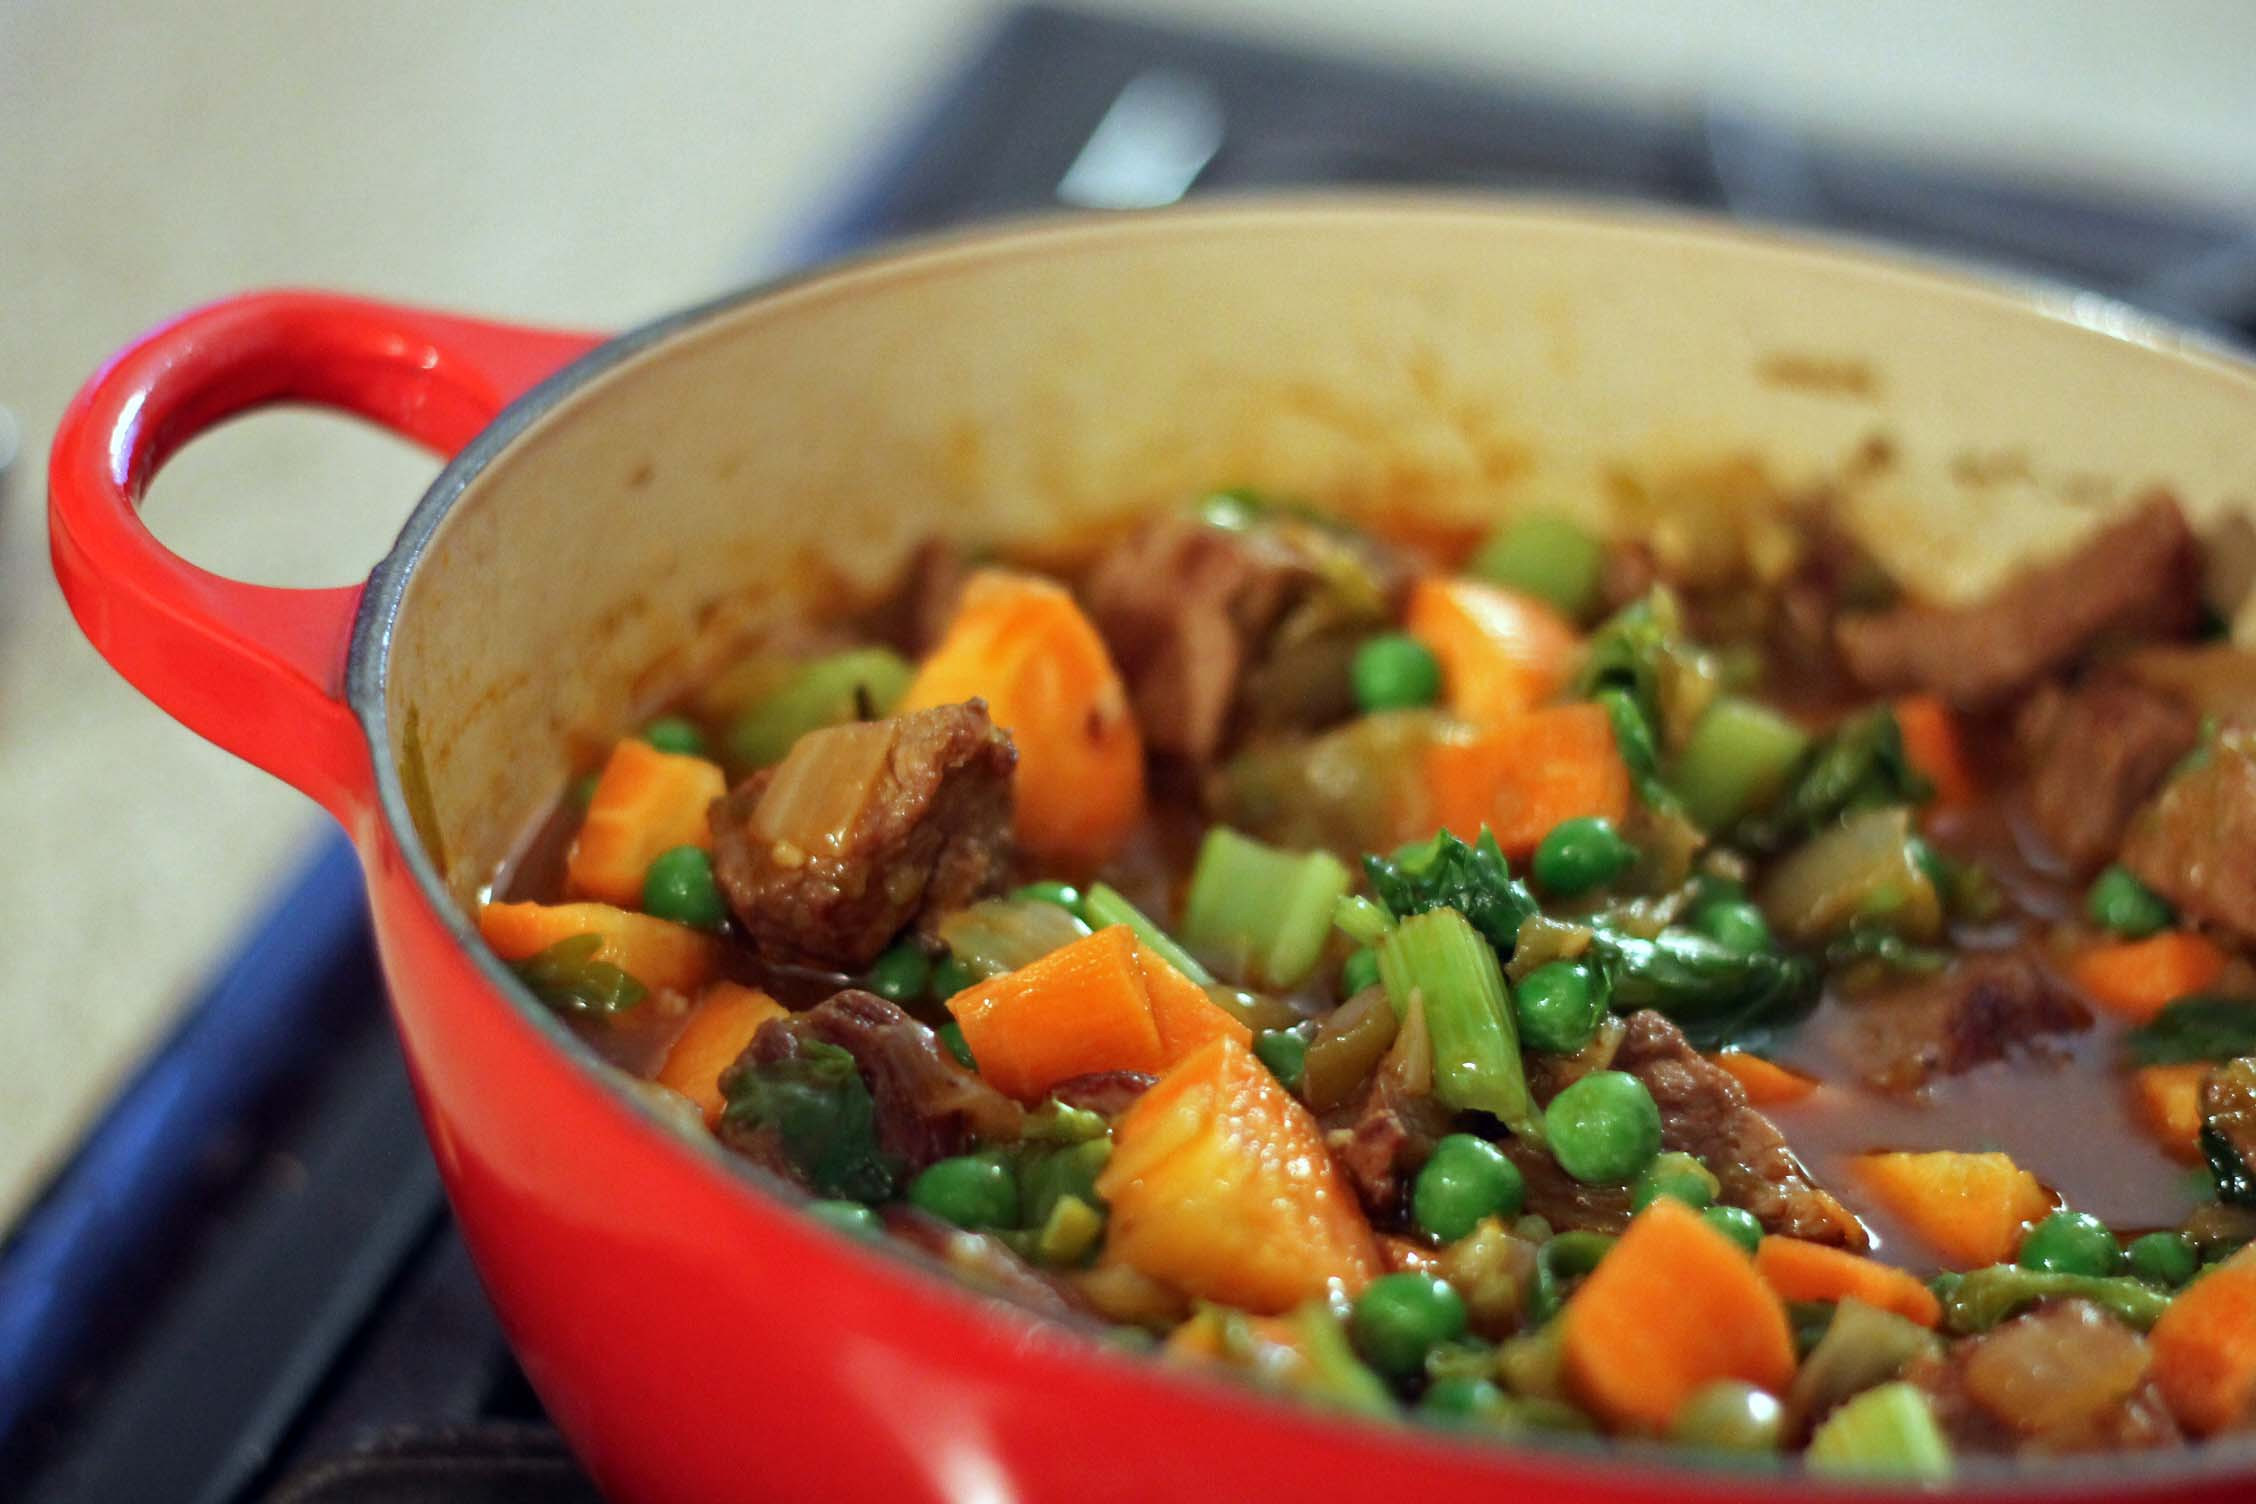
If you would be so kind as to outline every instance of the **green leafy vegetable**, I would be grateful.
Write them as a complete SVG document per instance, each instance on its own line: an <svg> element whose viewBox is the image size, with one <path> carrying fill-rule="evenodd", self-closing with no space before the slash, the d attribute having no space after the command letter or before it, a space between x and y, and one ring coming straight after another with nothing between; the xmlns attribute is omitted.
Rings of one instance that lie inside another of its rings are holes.
<svg viewBox="0 0 2256 1504"><path fill-rule="evenodd" d="M1766 810L1739 823L1734 835L1734 844L1760 851L1777 851L1825 828L1847 813L1898 805L1918 805L1933 797L1933 788L1910 762L1894 713L1883 707L1846 720L1809 749L1786 784L1785 793Z"/></svg>
<svg viewBox="0 0 2256 1504"><path fill-rule="evenodd" d="M2256 1207L2256 1059L2239 1058L2210 1072L2201 1092L2203 1119L2199 1140L2220 1200L2236 1206Z"/></svg>
<svg viewBox="0 0 2256 1504"><path fill-rule="evenodd" d="M2172 1002L2146 1023L2132 1030L2125 1038L2132 1058L2140 1065L2181 1064L2225 1060L2256 1054L2256 999L2202 993Z"/></svg>
<svg viewBox="0 0 2256 1504"><path fill-rule="evenodd" d="M721 1128L724 1139L736 1141L771 1133L785 1160L816 1195L874 1202L888 1198L897 1186L898 1167L877 1144L874 1103L850 1052L834 1044L802 1041L795 1056L778 1061L733 1066L721 1081L725 1104Z"/></svg>
<svg viewBox="0 0 2256 1504"><path fill-rule="evenodd" d="M1673 1019L1697 1048L1712 1049L1797 1022L1815 1006L1819 993L1817 968L1804 957L1778 953L1746 953L1697 932L1673 927L1648 940L1602 927L1592 931L1588 955L1607 982L1614 1010L1625 1013L1651 1007Z"/></svg>
<svg viewBox="0 0 2256 1504"><path fill-rule="evenodd" d="M1187 943L1252 987L1289 990L1305 980L1320 959L1337 903L1347 894L1352 879L1345 865L1325 851L1289 852L1264 844L1220 825L1209 829L1195 863L1185 904L1183 927Z"/></svg>
<svg viewBox="0 0 2256 1504"><path fill-rule="evenodd" d="M1413 995L1421 996L1432 1044L1435 1097L1454 1109L1488 1111L1524 1138L1542 1139L1524 1071L1511 1004L1495 950L1460 912L1444 906L1404 919L1379 945L1380 972L1387 996L1398 1019L1406 1014Z"/></svg>
<svg viewBox="0 0 2256 1504"><path fill-rule="evenodd" d="M1647 807L1663 814L1678 814L1683 805L1676 792L1663 780L1660 770L1660 754L1653 726L1630 692L1616 687L1599 690L1592 698L1608 715L1617 748L1630 775L1632 786Z"/></svg>
<svg viewBox="0 0 2256 1504"><path fill-rule="evenodd" d="M2012 1265L1995 1265L1966 1273L1941 1294L1945 1328L1957 1334L1970 1334L1989 1330L2023 1308L2048 1299L2082 1298L2098 1304L2138 1330L2148 1330L2169 1306L2171 1297L2138 1279L2126 1276L2098 1276L2031 1270Z"/></svg>
<svg viewBox="0 0 2256 1504"><path fill-rule="evenodd" d="M1573 686L1579 696L1595 700L1608 689L1625 693L1662 748L1681 747L1715 694L1718 677L1711 658L1684 637L1679 603L1667 588L1657 588L1641 600L1624 607L1592 633L1582 669Z"/></svg>
<svg viewBox="0 0 2256 1504"><path fill-rule="evenodd" d="M1948 952L1909 941L1885 924L1859 918L1827 944L1824 955L1828 971L1853 972L1863 968L1905 974L1931 974L1948 965Z"/></svg>
<svg viewBox="0 0 2256 1504"><path fill-rule="evenodd" d="M555 1011L576 1017L594 1019L610 1017L636 1006L646 994L645 986L619 967L596 959L604 937L591 933L566 938L517 963L511 968L540 1001Z"/></svg>
<svg viewBox="0 0 2256 1504"><path fill-rule="evenodd" d="M1508 958L1516 945L1520 925L1540 909L1527 884L1515 878L1492 832L1484 826L1473 846L1446 830L1431 842L1388 857L1367 854L1363 863L1374 895L1397 920L1443 908L1452 909L1472 925L1502 957Z"/></svg>

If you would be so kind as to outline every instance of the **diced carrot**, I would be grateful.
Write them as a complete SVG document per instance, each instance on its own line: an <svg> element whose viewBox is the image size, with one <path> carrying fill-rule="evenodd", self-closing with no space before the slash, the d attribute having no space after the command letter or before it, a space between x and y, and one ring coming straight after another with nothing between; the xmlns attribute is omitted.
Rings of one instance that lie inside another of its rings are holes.
<svg viewBox="0 0 2256 1504"><path fill-rule="evenodd" d="M1755 1269L1783 1301L1837 1301L1852 1297L1873 1306L1932 1328L1941 1320L1941 1303L1929 1288L1909 1272L1844 1249L1773 1234L1762 1239L1754 1260Z"/></svg>
<svg viewBox="0 0 2256 1504"><path fill-rule="evenodd" d="M1138 945L1136 951L1160 1042L1163 1063L1173 1065L1216 1037L1230 1037L1242 1046L1251 1047L1253 1030L1212 1000L1203 988L1151 950Z"/></svg>
<svg viewBox="0 0 2256 1504"><path fill-rule="evenodd" d="M2055 1203L2041 1184L2003 1152L1872 1152L1851 1160L1852 1173L1888 1210L1949 1261L1968 1267L2004 1262L2014 1257L2024 1226L2049 1214Z"/></svg>
<svg viewBox="0 0 2256 1504"><path fill-rule="evenodd" d="M1733 1076L1747 1094L1750 1104L1758 1108L1788 1105L1804 1100L1817 1089L1818 1083L1813 1079L1744 1050L1728 1049L1708 1055L1709 1060Z"/></svg>
<svg viewBox="0 0 2256 1504"><path fill-rule="evenodd" d="M2205 1062L2141 1067L2132 1073L2133 1092L2141 1119L2168 1154L2188 1163L2201 1163L2203 1156L2198 1139L2203 1119L2199 1100L2202 1083L2210 1068Z"/></svg>
<svg viewBox="0 0 2256 1504"><path fill-rule="evenodd" d="M711 849L708 808L726 793L726 778L720 766L699 757L662 752L639 738L626 738L613 747L566 860L567 893L623 907L639 907L645 874L652 860L666 851L686 844Z"/></svg>
<svg viewBox="0 0 2256 1504"><path fill-rule="evenodd" d="M1711 1382L1736 1379L1781 1395L1794 1374L1795 1354L1785 1306L1740 1247L1681 1202L1661 1197L1636 1216L1620 1239L1565 1305L1562 1349L1567 1386L1586 1408L1614 1427L1651 1433L1664 1430L1689 1396Z"/></svg>
<svg viewBox="0 0 2256 1504"><path fill-rule="evenodd" d="M2214 985L2224 968L2227 957L2217 945L2198 933L2183 930L2160 933L2144 940L2102 943L2077 954L2070 966L2072 978L2094 1000L2133 1023L2146 1023L2170 1003Z"/></svg>
<svg viewBox="0 0 2256 1504"><path fill-rule="evenodd" d="M1010 732L1019 757L1014 783L1016 837L1021 847L1036 855L1096 863L1112 853L1141 818L1145 798L1142 743L1125 688L1103 640L1063 586L1034 574L987 568L972 575L944 639L922 663L900 706L911 711L983 697L995 722Z"/></svg>
<svg viewBox="0 0 2256 1504"><path fill-rule="evenodd" d="M1200 1047L1136 1100L1114 1125L1114 1150L1095 1187L1111 1207L1105 1257L1193 1295L1260 1313L1276 1313L1328 1295L1336 1284L1352 1295L1383 1269L1374 1235L1353 1192L1336 1168L1314 1116L1243 1045L1222 1037Z"/></svg>
<svg viewBox="0 0 2256 1504"><path fill-rule="evenodd" d="M1158 1072L1166 1061L1140 957L1131 930L1115 925L1078 940L1035 961L959 993L947 1002L985 1079L1003 1093L1028 1101L1039 1101L1054 1084L1078 1075L1115 1070Z"/></svg>
<svg viewBox="0 0 2256 1504"><path fill-rule="evenodd" d="M1484 729L1442 737L1428 748L1423 765L1436 823L1469 841L1477 839L1481 825L1489 825L1507 856L1524 859L1560 821L1593 815L1621 823L1629 807L1630 782L1605 711L1591 704L1569 704L1531 711Z"/></svg>
<svg viewBox="0 0 2256 1504"><path fill-rule="evenodd" d="M1544 600L1474 580L1427 576L1413 586L1406 613L1407 630L1433 653L1441 666L1446 703L1455 716L1485 727L1534 708L1554 696L1567 681L1580 640L1573 625Z"/></svg>
<svg viewBox="0 0 2256 1504"><path fill-rule="evenodd" d="M1894 702L1893 710L1909 762L1935 789L1935 805L1945 808L1961 808L1973 802L1979 790L1967 758L1956 715L1938 695L1921 694L1902 697Z"/></svg>
<svg viewBox="0 0 2256 1504"><path fill-rule="evenodd" d="M2256 1247L2250 1247L2205 1272L2179 1294L2151 1330L2152 1374L2161 1394L2182 1426L2200 1436L2212 1435L2256 1415Z"/></svg>
<svg viewBox="0 0 2256 1504"><path fill-rule="evenodd" d="M788 1015L787 1008L763 991L726 980L714 983L702 994L654 1078L697 1103L709 1128L718 1124L724 1105L719 1076L740 1057L762 1024Z"/></svg>
<svg viewBox="0 0 2256 1504"><path fill-rule="evenodd" d="M714 977L720 957L720 943L714 937L677 924L599 903L488 903L479 912L479 928L487 944L507 963L525 960L563 940L590 933L602 937L593 959L619 967L646 987L690 993Z"/></svg>

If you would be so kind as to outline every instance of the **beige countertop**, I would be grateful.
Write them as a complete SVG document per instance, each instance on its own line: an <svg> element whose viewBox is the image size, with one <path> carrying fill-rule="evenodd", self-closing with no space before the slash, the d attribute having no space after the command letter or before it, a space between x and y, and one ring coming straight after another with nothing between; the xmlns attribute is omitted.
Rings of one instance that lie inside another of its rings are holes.
<svg viewBox="0 0 2256 1504"><path fill-rule="evenodd" d="M45 563L42 453L69 393L108 351L167 314L245 287L303 283L590 329L636 322L771 268L793 229L975 43L990 10L969 0L840 0L839 4L343 3L157 0L134 6L22 0L0 10L0 401L20 419L24 443L0 517L0 1004L0 1221L30 1193L319 829L311 805L170 723L105 668L70 623ZM1236 29L1672 104L1713 93L1842 136L2199 196L2256 211L2256 139L2244 68L2256 51L2256 9L2234 0L1866 6L1859 0L1680 0L1599 8L1510 0L1409 0L1384 7L1261 0L1227 6L1153 0L1107 8L1204 20ZM206 566L273 584L327 584L358 577L380 553L433 468L429 460L339 420L282 414L230 429L183 455L154 489L149 520L165 540Z"/></svg>

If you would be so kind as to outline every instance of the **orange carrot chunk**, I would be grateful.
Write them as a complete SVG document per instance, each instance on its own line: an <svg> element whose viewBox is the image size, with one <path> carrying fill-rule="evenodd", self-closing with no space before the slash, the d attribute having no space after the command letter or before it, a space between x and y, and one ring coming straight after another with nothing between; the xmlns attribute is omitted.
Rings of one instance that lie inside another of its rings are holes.
<svg viewBox="0 0 2256 1504"><path fill-rule="evenodd" d="M1782 1301L1837 1301L1851 1297L1929 1327L1937 1326L1942 1316L1940 1301L1925 1284L1906 1271L1839 1248L1786 1237L1765 1236L1759 1245L1753 1265Z"/></svg>
<svg viewBox="0 0 2256 1504"><path fill-rule="evenodd" d="M1250 1049L1253 1030L1212 1000L1206 990L1158 955L1140 945L1135 949L1160 1041L1163 1064L1172 1066L1215 1038L1227 1037Z"/></svg>
<svg viewBox="0 0 2256 1504"><path fill-rule="evenodd" d="M1923 694L1903 697L1894 702L1893 709L1909 763L1934 787L1936 807L1957 808L1973 803L1978 791L1954 711L1938 696Z"/></svg>
<svg viewBox="0 0 2256 1504"><path fill-rule="evenodd" d="M1428 576L1414 586L1407 607L1406 629L1432 652L1441 666L1446 703L1453 714L1476 725L1490 725L1532 709L1556 695L1568 679L1580 640L1572 624L1547 602L1494 585L1470 580Z"/></svg>
<svg viewBox="0 0 2256 1504"><path fill-rule="evenodd" d="M2205 1062L2142 1067L2132 1072L2133 1093L2141 1120L2168 1154L2190 1164L2200 1163L2203 1158L2198 1139L2203 1120L2199 1099L2202 1082L2210 1068Z"/></svg>
<svg viewBox="0 0 2256 1504"><path fill-rule="evenodd" d="M618 742L605 765L566 861L566 892L621 907L639 907L645 874L652 860L665 851L688 844L709 850L712 841L707 815L710 806L726 793L726 778L719 766L702 758L663 752L636 737Z"/></svg>
<svg viewBox="0 0 2256 1504"><path fill-rule="evenodd" d="M2054 1201L2039 1182L2004 1153L1939 1151L1870 1153L1852 1159L1851 1172L1874 1197L1947 1260L1965 1267L2009 1262L2018 1247L2024 1227L2051 1212Z"/></svg>
<svg viewBox="0 0 2256 1504"><path fill-rule="evenodd" d="M2152 1374L2161 1394L2180 1423L2194 1434L2208 1437L2256 1414L2256 1247L2250 1247L2205 1272L2181 1292L2151 1330Z"/></svg>
<svg viewBox="0 0 2256 1504"><path fill-rule="evenodd" d="M787 1008L763 991L725 980L712 984L700 997L656 1074L657 1081L696 1102L709 1128L717 1125L725 1105L718 1078L748 1047L762 1023L789 1015Z"/></svg>
<svg viewBox="0 0 2256 1504"><path fill-rule="evenodd" d="M1751 1105L1760 1108L1788 1105L1805 1100L1818 1088L1814 1079L1758 1056L1738 1049L1728 1049L1708 1055L1709 1059L1736 1079L1746 1093Z"/></svg>
<svg viewBox="0 0 2256 1504"><path fill-rule="evenodd" d="M2213 986L2224 969L2227 957L2215 943L2192 931L2169 931L2143 940L2097 944L2077 954L2070 967L2073 980L2096 1001L2135 1024L2147 1022L2171 1002Z"/></svg>
<svg viewBox="0 0 2256 1504"><path fill-rule="evenodd" d="M1055 1084L1079 1075L1112 1070L1159 1072L1166 1060L1140 957L1131 931L1112 925L1024 966L960 992L947 1003L985 1079L999 1090L1027 1102L1040 1101Z"/></svg>
<svg viewBox="0 0 2256 1504"><path fill-rule="evenodd" d="M1718 1380L1740 1380L1781 1395L1795 1372L1794 1348L1784 1305L1739 1245L1680 1202L1662 1197L1636 1216L1622 1237L1567 1303L1563 1315L1563 1356L1568 1386L1584 1406L1615 1428L1652 1433L1663 1431L1691 1394Z"/></svg>
<svg viewBox="0 0 2256 1504"><path fill-rule="evenodd" d="M995 723L1009 732L1020 757L1014 781L1016 839L1034 855L1095 863L1112 854L1141 817L1145 796L1141 739L1124 686L1101 638L1063 586L1037 575L987 568L973 575L944 638L921 665L900 706L904 712L983 698Z"/></svg>
<svg viewBox="0 0 2256 1504"><path fill-rule="evenodd" d="M1621 823L1629 808L1630 782L1605 711L1596 705L1571 704L1530 711L1483 730L1446 736L1426 749L1425 772L1436 823L1468 841L1476 840L1484 823L1491 828L1504 852L1514 859L1525 858L1554 826L1572 817L1595 816Z"/></svg>
<svg viewBox="0 0 2256 1504"><path fill-rule="evenodd" d="M1380 1254L1359 1203L1335 1166L1314 1116L1236 1039L1220 1038L1198 1048L1138 1099L1114 1125L1114 1150L1096 1185L1111 1211L1104 1258L1195 1295L1261 1314L1276 1313L1328 1295L1335 1285L1353 1294L1382 1270Z"/></svg>
<svg viewBox="0 0 2256 1504"><path fill-rule="evenodd" d="M523 961L563 940L586 934L599 934L602 942L592 959L619 967L646 987L692 993L713 977L720 959L720 941L687 927L599 903L488 903L478 913L482 938L505 962Z"/></svg>

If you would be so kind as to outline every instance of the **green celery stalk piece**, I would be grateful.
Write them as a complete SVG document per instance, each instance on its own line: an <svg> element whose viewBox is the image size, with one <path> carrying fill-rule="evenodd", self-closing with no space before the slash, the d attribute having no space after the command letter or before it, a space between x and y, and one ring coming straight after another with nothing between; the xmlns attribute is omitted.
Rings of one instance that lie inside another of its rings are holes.
<svg viewBox="0 0 2256 1504"><path fill-rule="evenodd" d="M1323 1302L1310 1302L1293 1315L1293 1323L1300 1348L1308 1363L1307 1375L1301 1387L1305 1394L1354 1412L1389 1420L1397 1416L1397 1405L1383 1380L1357 1357L1339 1319Z"/></svg>
<svg viewBox="0 0 2256 1504"><path fill-rule="evenodd" d="M905 693L915 669L898 654L878 646L846 650L807 663L779 688L738 715L726 731L725 750L732 768L752 770L778 763L804 733L851 720L886 715Z"/></svg>
<svg viewBox="0 0 2256 1504"><path fill-rule="evenodd" d="M1674 763L1667 780L1691 818L1705 830L1721 830L1778 794L1807 750L1811 739L1801 728L1769 708L1742 698L1720 696L1702 715Z"/></svg>
<svg viewBox="0 0 2256 1504"><path fill-rule="evenodd" d="M1350 894L1342 897L1335 906L1332 921L1335 927L1360 945L1374 945L1394 927L1394 918L1383 906L1359 895Z"/></svg>
<svg viewBox="0 0 2256 1504"><path fill-rule="evenodd" d="M1201 987L1214 985L1217 980L1214 974L1114 888L1099 881L1085 892L1081 911L1091 927L1099 930L1114 924L1127 925L1143 947L1160 956Z"/></svg>
<svg viewBox="0 0 2256 1504"><path fill-rule="evenodd" d="M1827 1474L1890 1477L1935 1481L1947 1478L1952 1470L1952 1452L1921 1390L1907 1382L1895 1381L1864 1391L1833 1412L1813 1433L1806 1452L1807 1465L1814 1471Z"/></svg>
<svg viewBox="0 0 2256 1504"><path fill-rule="evenodd" d="M1293 852L1269 845L1218 825L1208 831L1195 864L1185 904L1184 940L1202 954L1213 956L1235 980L1252 987L1283 991L1298 986L1315 969L1327 938L1335 908L1351 886L1352 876L1343 863L1325 851Z"/></svg>
<svg viewBox="0 0 2256 1504"><path fill-rule="evenodd" d="M1540 1143L1542 1136L1525 1076L1511 1000L1495 951L1461 914L1450 908L1436 908L1401 921L1378 945L1381 980L1397 1017L1405 1015L1412 995L1421 995L1432 1043L1436 1098L1454 1109L1488 1111L1521 1136Z"/></svg>
<svg viewBox="0 0 2256 1504"><path fill-rule="evenodd" d="M1555 514L1531 513L1502 525L1485 541L1466 566L1470 574L1546 600L1572 619L1586 620L1599 603L1605 556L1603 543L1575 523Z"/></svg>

